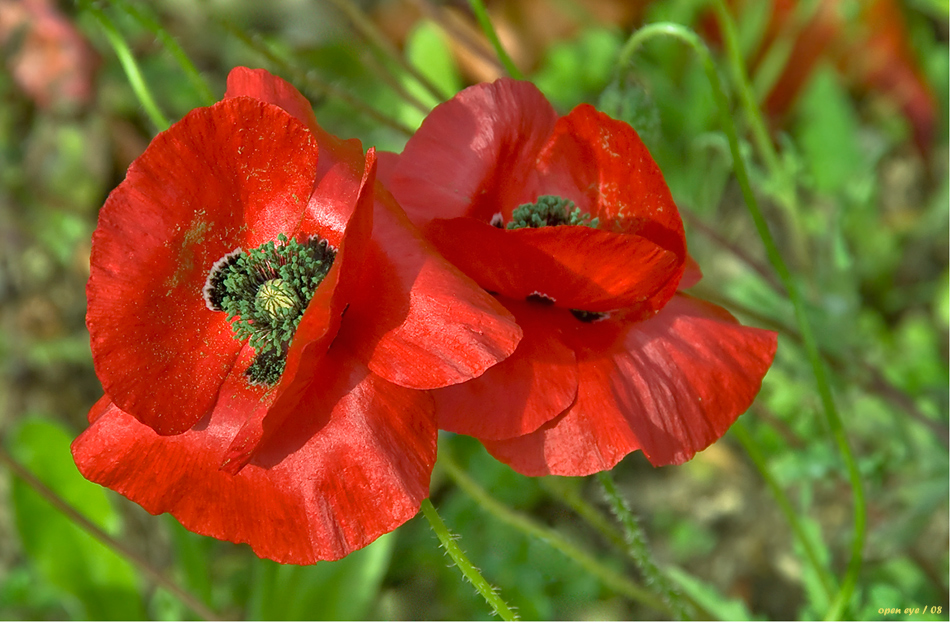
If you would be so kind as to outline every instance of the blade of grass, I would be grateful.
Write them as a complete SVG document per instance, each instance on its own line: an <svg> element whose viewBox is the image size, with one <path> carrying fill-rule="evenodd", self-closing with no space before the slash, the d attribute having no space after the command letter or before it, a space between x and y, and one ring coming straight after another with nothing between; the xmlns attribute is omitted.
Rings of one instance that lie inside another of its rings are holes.
<svg viewBox="0 0 950 622"><path fill-rule="evenodd" d="M175 60L198 93L204 106L209 106L215 103L217 99L212 92L207 82L178 43L161 25L157 20L138 6L126 0L111 0L112 4L131 17L156 37L165 49Z"/></svg>
<svg viewBox="0 0 950 622"><path fill-rule="evenodd" d="M120 63L135 94L146 113L155 127L160 131L168 129L170 123L160 110L143 77L136 61L129 47L112 22L105 13L88 0L79 0L80 9L93 17L100 27L113 48Z"/></svg>
<svg viewBox="0 0 950 622"><path fill-rule="evenodd" d="M816 548L800 523L798 516L790 501L772 474L764 457L750 434L741 421L737 421L730 429L733 434L741 443L761 476L772 493L795 534L805 551L806 555L816 574L819 578L826 597L830 600L837 588L833 575L822 562Z"/></svg>
<svg viewBox="0 0 950 622"><path fill-rule="evenodd" d="M429 0L409 0L411 4L419 10L429 19L436 23L453 42L461 46L481 61L501 72L505 68L493 54L490 47L477 37L477 30L468 28L467 22L461 22L443 8L434 6Z"/></svg>
<svg viewBox="0 0 950 622"><path fill-rule="evenodd" d="M434 97L438 101L445 100L453 95L444 92L406 59L391 41L387 38L352 0L328 0L346 16L365 39L386 57L394 61Z"/></svg>
<svg viewBox="0 0 950 622"><path fill-rule="evenodd" d="M8 467L14 474L25 482L53 506L92 537L124 557L157 584L164 588L195 613L207 620L223 620L220 616L197 598L182 588L130 548L106 533L42 482L28 469L12 457L4 448L0 445L0 462Z"/></svg>
<svg viewBox="0 0 950 622"><path fill-rule="evenodd" d="M856 586L863 559L863 549L866 532L866 504L861 475L853 455L840 417L837 410L819 348L807 317L804 299L772 236L751 186L740 150L738 135L730 114L728 103L717 71L708 48L696 33L680 24L668 23L654 23L641 28L630 37L621 52L619 67L629 68L634 54L645 41L658 36L672 36L688 44L699 57L710 81L720 113L720 118L729 143L734 165L734 171L751 217L762 241L771 264L779 276L792 303L806 353L813 372L831 435L845 463L853 494L854 516L851 558L839 591L827 614L827 619L838 619L844 614Z"/></svg>
<svg viewBox="0 0 950 622"><path fill-rule="evenodd" d="M320 79L313 73L298 69L271 49L258 35L249 35L227 20L219 20L222 26L249 48L262 56L288 76L295 82L314 90L322 97L335 97L350 106L357 112L409 137L413 134L413 130L399 121L389 117L343 89Z"/></svg>
<svg viewBox="0 0 950 622"><path fill-rule="evenodd" d="M526 79L517 67L502 45L482 0L469 0L469 4L477 20L485 35L491 43L499 59L511 77L520 80Z"/></svg>

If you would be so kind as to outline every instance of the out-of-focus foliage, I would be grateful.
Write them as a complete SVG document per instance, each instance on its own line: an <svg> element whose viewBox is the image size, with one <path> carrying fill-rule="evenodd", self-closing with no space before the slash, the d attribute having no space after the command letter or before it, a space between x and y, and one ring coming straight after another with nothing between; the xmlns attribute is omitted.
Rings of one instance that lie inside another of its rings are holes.
<svg viewBox="0 0 950 622"><path fill-rule="evenodd" d="M863 568L847 614L856 619L881 619L880 609L928 608L908 619L948 618L948 315L948 81L947 2L915 0L897 5L919 74L934 96L937 124L926 148L915 145L913 123L885 91L850 81L837 56L820 58L785 113L770 122L778 169L770 169L758 152L731 79L726 81L745 159L772 230L804 293L868 498L869 527ZM451 567L422 517L341 562L287 568L256 559L246 548L197 536L81 479L70 461L67 442L85 426L85 412L99 396L83 322L89 241L99 206L152 136L152 128L96 21L72 5L61 6L61 23L74 26L95 62L69 76L86 80L90 97L50 106L15 77L27 30L3 32L3 10L53 4L0 0L0 48L7 71L0 72L0 431L5 448L84 515L130 546L140 557L224 617L256 619L490 619L485 603ZM686 221L690 250L705 272L696 294L724 305L747 323L781 331L778 358L744 423L827 568L839 579L849 558L852 496L840 456L831 442L788 300L769 267L734 180L728 146L706 75L691 52L675 40L652 41L624 72L615 65L625 39L635 24L664 20L686 24L711 37L709 3L698 0L510 0L488 3L494 22L518 63L563 112L585 100L634 125L659 163ZM823 617L831 600L763 480L739 444L729 436L684 466L654 469L638 454L625 459L613 474L650 536L653 553L682 591L710 614L725 619L810 619ZM331 2L164 1L147 4L149 14L176 39L218 96L232 65L265 66L295 83L313 101L320 123L339 136L357 136L366 145L397 151L438 98L358 34ZM197 615L134 564L90 538L10 472L0 468L0 618L189 618ZM489 515L437 466L432 485L433 501L475 564L524 618L651 618L663 615L618 594L550 546ZM444 99L474 80L500 75L491 56L469 14L456 4L391 0L362 5ZM636 579L635 565L545 481L519 477L469 439L445 435L441 444L495 498L581 545L610 569ZM116 3L102 4L130 46L162 111L174 120L201 103L201 94L153 32ZM739 43L750 57L764 37L768 3L747 2L738 16ZM760 61L750 77L761 99L782 69ZM596 482L578 479L563 483L606 515ZM387 124L342 99L339 88L392 121ZM775 175L794 179L796 200L789 201ZM418 101L408 101L382 75Z"/></svg>

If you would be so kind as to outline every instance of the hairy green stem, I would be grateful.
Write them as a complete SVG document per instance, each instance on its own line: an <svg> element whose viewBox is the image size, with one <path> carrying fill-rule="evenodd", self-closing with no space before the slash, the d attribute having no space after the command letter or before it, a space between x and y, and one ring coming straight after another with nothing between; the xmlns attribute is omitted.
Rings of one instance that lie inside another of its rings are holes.
<svg viewBox="0 0 950 622"><path fill-rule="evenodd" d="M197 91L204 105L208 107L217 101L207 82L175 39L162 27L160 23L138 6L128 0L111 0L112 4L134 19L157 38L166 50L176 61L192 85Z"/></svg>
<svg viewBox="0 0 950 622"><path fill-rule="evenodd" d="M737 421L730 429L733 434L744 447L750 458L769 488L803 548L807 557L820 581L826 596L830 600L836 589L834 577L821 561L817 550L798 519L798 516L789 499L769 469L765 458L762 454L749 432L741 422Z"/></svg>
<svg viewBox="0 0 950 622"><path fill-rule="evenodd" d="M836 408L830 384L815 337L808 319L804 300L794 278L784 261L773 238L753 192L740 150L738 136L730 114L728 103L717 71L708 48L696 33L680 24L668 23L654 23L640 29L629 38L621 53L621 67L628 67L634 54L645 41L658 36L671 36L687 43L700 58L712 86L724 131L728 138L734 165L734 171L748 209L771 264L778 274L791 300L808 359L811 365L827 422L833 439L845 463L853 492L854 504L853 538L850 561L838 593L827 614L828 620L842 617L854 591L862 563L864 542L866 533L866 504L860 471L854 458L841 420Z"/></svg>
<svg viewBox="0 0 950 622"><path fill-rule="evenodd" d="M89 13L97 22L114 50L119 61L136 96L155 127L160 131L168 129L170 123L160 110L151 93L142 75L134 56L122 36L105 13L88 0L81 0L80 5L83 10Z"/></svg>
<svg viewBox="0 0 950 622"><path fill-rule="evenodd" d="M505 506L492 497L477 483L460 468L446 448L441 446L438 463L459 487L481 507L503 522L530 536L545 542L575 562L582 568L599 579L609 588L631 599L663 612L672 613L671 608L661 599L651 592L604 565L593 556L568 540L556 530L540 525L527 516Z"/></svg>
<svg viewBox="0 0 950 622"><path fill-rule="evenodd" d="M499 595L495 588L488 583L473 564L468 559L457 543L457 537L450 532L429 499L424 499L421 505L422 511L445 550L465 577L487 601L497 615L503 619L509 621L518 619L512 610Z"/></svg>
<svg viewBox="0 0 950 622"><path fill-rule="evenodd" d="M91 521L46 485L31 471L11 456L4 448L0 445L0 463L5 464L11 472L22 480L79 528L111 550L124 557L157 584L164 588L199 616L207 620L223 620L220 616L196 597L168 578L146 560L126 545L112 537Z"/></svg>
<svg viewBox="0 0 950 622"><path fill-rule="evenodd" d="M494 48L498 57L511 77L520 80L526 79L517 67L504 48L491 21L490 17L482 0L469 0L469 4L482 30Z"/></svg>
<svg viewBox="0 0 950 622"><path fill-rule="evenodd" d="M654 562L643 531L637 519L618 490L610 472L604 471L597 474L597 478L603 490L604 495L613 513L622 526L625 535L626 549L639 568L647 584L666 603L676 619L690 619L694 617L680 594L670 583L668 579Z"/></svg>

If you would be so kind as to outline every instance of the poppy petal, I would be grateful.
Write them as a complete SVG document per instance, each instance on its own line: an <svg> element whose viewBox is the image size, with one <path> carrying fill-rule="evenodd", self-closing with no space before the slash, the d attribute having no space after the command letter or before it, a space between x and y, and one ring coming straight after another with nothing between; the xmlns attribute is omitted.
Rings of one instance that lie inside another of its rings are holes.
<svg viewBox="0 0 950 622"><path fill-rule="evenodd" d="M399 385L419 389L432 389L463 382L479 375L514 352L523 334L512 316L501 304L438 254L411 223L392 197L380 184L376 185L373 240L366 253L362 282L346 312L345 324L360 328L352 346L363 355L372 371Z"/></svg>
<svg viewBox="0 0 950 622"><path fill-rule="evenodd" d="M263 69L251 69L244 67L235 67L228 73L225 99L237 97L249 97L278 106L286 111L312 130L317 126L316 118L310 103L293 85Z"/></svg>
<svg viewBox="0 0 950 622"><path fill-rule="evenodd" d="M502 79L490 84L481 84L466 89L431 112L408 142L390 179L389 188L415 225L422 227L431 219L470 216L486 222L504 207L509 211L522 203L535 201L537 194L534 166L537 155L547 140L557 119L557 114L539 90L529 82Z"/></svg>
<svg viewBox="0 0 950 622"><path fill-rule="evenodd" d="M260 556L284 563L305 564L338 559L392 530L416 514L422 499L428 495L428 483L436 453L436 433L431 400L427 394L398 387L371 373L353 359L332 348L325 359L320 379L306 395L308 407L287 420L237 476L218 469L235 428L243 423L236 412L217 411L193 429L177 436L161 436L111 404L71 446L74 458L83 476L127 496L153 514L170 512L190 531L248 545Z"/></svg>
<svg viewBox="0 0 950 622"><path fill-rule="evenodd" d="M566 335L567 343L573 343L578 357L579 386L577 401L569 410L534 433L508 440L483 442L491 454L525 475L584 475L611 468L628 453L640 448L654 466L682 463L718 439L753 400L774 357L777 341L774 332L741 326L724 308L678 293L658 315L644 322L625 323L623 316L585 325L579 322L573 335Z"/></svg>
<svg viewBox="0 0 950 622"><path fill-rule="evenodd" d="M234 98L192 112L157 137L129 169L126 179L110 196L100 212L99 225L93 237L87 320L96 370L106 392L116 404L162 434L177 434L191 427L209 411L240 350L224 313L210 311L201 293L214 262L237 248L251 249L282 234L292 235L298 228L314 183L317 155L313 137L301 123L280 109L248 98ZM167 391L155 394L155 377L165 378Z"/></svg>
<svg viewBox="0 0 950 622"><path fill-rule="evenodd" d="M362 167L363 151L360 141L356 139L342 140L326 132L317 122L310 102L293 85L263 69L251 69L244 67L236 67L228 74L226 98L246 96L280 107L306 125L317 139L321 151L317 178L323 181L331 170L341 164L352 172ZM316 211L322 215L321 224L329 225L329 231L319 230L321 237L327 238L334 247L338 244L333 234L342 235L342 222L352 205L347 203L332 192L322 191L320 202L311 205L310 211ZM345 171L335 179L351 179ZM336 208L348 206L343 212ZM356 173L356 180L360 178L361 173Z"/></svg>
<svg viewBox="0 0 950 622"><path fill-rule="evenodd" d="M544 194L556 195L574 201L582 211L599 220L598 227L603 230L637 234L680 256L685 255L685 236L678 210L659 168L633 128L621 121L616 120L586 104L582 104L558 120L548 143L538 159L538 168L544 180Z"/></svg>
<svg viewBox="0 0 950 622"><path fill-rule="evenodd" d="M617 233L580 226L566 226L504 230L470 218L458 218L449 220L436 219L426 229L426 234L444 256L486 289L521 301L534 294L541 294L563 308L600 312L635 305L652 313L662 307L672 294L683 270L683 259L638 235Z"/></svg>
<svg viewBox="0 0 950 622"><path fill-rule="evenodd" d="M514 315L525 334L515 353L479 377L460 384L433 391L440 429L484 439L504 439L529 433L567 409L575 400L578 382L575 353L564 344L557 330L550 328L565 311L533 303L505 300L505 305Z"/></svg>
<svg viewBox="0 0 950 622"><path fill-rule="evenodd" d="M339 331L342 316L353 295L354 289L360 287L362 259L372 226L375 166L375 152L372 148L367 155L367 166L360 185L358 197L352 202L357 206L352 210L332 268L318 288L300 321L289 349L280 383L269 400L247 406L248 418L241 430L234 438L221 467L234 475L246 465L264 440L266 418L268 428L273 429L298 407L301 393L309 385L309 381ZM245 366L237 365L238 369L244 369L252 362L248 360ZM222 389L222 393L229 393L227 383ZM279 396L276 406L270 407Z"/></svg>

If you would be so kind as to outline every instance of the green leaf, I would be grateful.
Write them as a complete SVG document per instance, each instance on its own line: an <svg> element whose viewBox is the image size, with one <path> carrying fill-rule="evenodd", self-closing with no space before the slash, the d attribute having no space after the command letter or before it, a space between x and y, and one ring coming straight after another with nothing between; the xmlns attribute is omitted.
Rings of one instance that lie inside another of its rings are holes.
<svg viewBox="0 0 950 622"><path fill-rule="evenodd" d="M534 82L557 107L568 109L584 101L594 101L599 93L606 87L614 72L614 67L622 42L620 35L615 31L603 28L592 28L584 31L576 39L566 42L558 42L551 46L542 62L540 69L533 77Z"/></svg>
<svg viewBox="0 0 950 622"><path fill-rule="evenodd" d="M797 137L806 161L809 165L809 172L815 189L824 192L833 192L841 190L866 166L865 154L858 142L858 120L849 96L830 67L822 67L815 73L809 86L802 96L798 106L799 118Z"/></svg>
<svg viewBox="0 0 950 622"><path fill-rule="evenodd" d="M381 583L389 565L396 536L388 533L369 546L334 562L323 562L310 566L281 565L261 559L256 566L248 615L250 619L297 620L328 619L333 620L358 620L373 617L373 607L378 597Z"/></svg>
<svg viewBox="0 0 950 622"><path fill-rule="evenodd" d="M419 20L407 38L405 49L406 57L411 64L436 87L448 96L455 94L464 87L460 71L443 32L431 20ZM441 102L434 101L430 93L412 79L407 78L406 86L409 91L427 103L435 105Z"/></svg>
<svg viewBox="0 0 950 622"><path fill-rule="evenodd" d="M739 599L726 597L714 587L703 581L674 566L668 566L666 569L668 576L680 586L684 593L694 600L717 619L722 620L751 620L755 619L744 602Z"/></svg>
<svg viewBox="0 0 950 622"><path fill-rule="evenodd" d="M15 522L23 549L35 565L42 577L54 586L79 600L84 608L84 617L94 619L140 619L146 614L139 592L139 579L134 568L122 558L78 527L20 479L13 478L12 497ZM120 530L120 518L102 488L85 480L74 465L69 449L70 437L60 425L41 419L27 419L16 428L10 438L10 452L43 482L91 521L112 535Z"/></svg>

